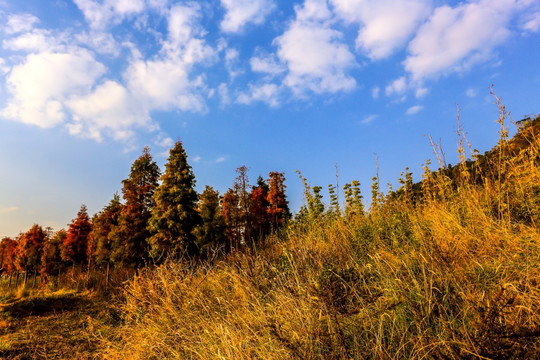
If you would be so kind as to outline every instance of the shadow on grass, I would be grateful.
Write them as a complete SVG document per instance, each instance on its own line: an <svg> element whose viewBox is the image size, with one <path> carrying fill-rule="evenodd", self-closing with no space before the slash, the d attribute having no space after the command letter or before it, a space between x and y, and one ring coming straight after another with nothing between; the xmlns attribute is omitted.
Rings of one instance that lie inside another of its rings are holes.
<svg viewBox="0 0 540 360"><path fill-rule="evenodd" d="M30 316L46 316L52 314L60 313L68 311L71 311L89 304L89 300L78 294L63 294L61 295L50 295L43 297L33 297L22 299L6 305L0 308L0 312L11 317L20 319Z"/></svg>

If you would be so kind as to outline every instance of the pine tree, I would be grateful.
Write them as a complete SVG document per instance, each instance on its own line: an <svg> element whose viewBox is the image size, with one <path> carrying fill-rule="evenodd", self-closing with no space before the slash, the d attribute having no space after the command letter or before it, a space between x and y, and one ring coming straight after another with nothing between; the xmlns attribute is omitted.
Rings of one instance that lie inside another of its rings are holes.
<svg viewBox="0 0 540 360"><path fill-rule="evenodd" d="M138 266L144 263L147 258L148 251L147 244L147 240L150 235L148 228L148 222L151 215L151 211L155 204L153 197L155 191L158 186L160 171L158 166L150 154L150 148L144 147L142 155L132 163L129 177L122 182L123 186L122 191L125 202L118 219L118 225L114 227L109 237L111 241L110 260L117 265L126 266Z"/></svg>
<svg viewBox="0 0 540 360"><path fill-rule="evenodd" d="M229 189L224 195L221 202L222 205L221 210L222 217L224 221L225 225L225 229L226 235L229 241L228 248L227 250L238 249L240 244L241 234L241 221L240 210L238 205L239 201L236 193L233 189Z"/></svg>
<svg viewBox="0 0 540 360"><path fill-rule="evenodd" d="M94 262L99 265L103 264L110 263L111 259L111 255L112 233L118 225L121 212L123 207L120 201L119 195L115 194L113 198L107 206L101 211L94 216L92 222L93 228L91 236L91 240L89 250Z"/></svg>
<svg viewBox="0 0 540 360"><path fill-rule="evenodd" d="M43 250L41 261L40 273L42 277L46 277L48 275L58 275L65 265L63 261L62 262L61 251L62 245L67 236L67 232L63 229L62 229L57 232L48 238L44 245Z"/></svg>
<svg viewBox="0 0 540 360"><path fill-rule="evenodd" d="M204 256L208 257L212 251L223 251L226 244L225 225L223 218L221 214L220 201L219 193L209 186L206 186L200 197L198 208L202 223L196 228L197 243L201 252Z"/></svg>
<svg viewBox="0 0 540 360"><path fill-rule="evenodd" d="M197 208L198 195L194 188L195 184L195 177L191 168L187 161L187 156L181 142L177 141L175 145L170 151L168 161L165 165L165 171L161 178L162 183L157 189L154 196L155 204L149 222L149 229L153 235L148 239L151 250L151 256L156 259L166 256L178 257L184 254L193 255L197 253L196 240L194 232L195 227L201 223Z"/></svg>

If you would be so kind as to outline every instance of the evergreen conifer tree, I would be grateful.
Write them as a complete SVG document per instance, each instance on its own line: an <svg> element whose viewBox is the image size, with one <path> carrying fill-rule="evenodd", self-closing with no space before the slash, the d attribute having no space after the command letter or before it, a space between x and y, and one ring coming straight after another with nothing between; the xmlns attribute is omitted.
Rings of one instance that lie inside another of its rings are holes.
<svg viewBox="0 0 540 360"><path fill-rule="evenodd" d="M152 234L148 241L151 248L151 256L157 260L166 256L178 257L184 254L193 255L197 253L196 238L194 232L195 227L201 223L200 217L197 208L198 195L194 188L195 184L195 177L191 168L187 161L187 156L181 142L177 141L175 145L170 151L168 161L165 165L165 171L161 177L162 183L157 189L154 196L155 206L152 211L151 217L149 221L149 229Z"/></svg>
<svg viewBox="0 0 540 360"><path fill-rule="evenodd" d="M226 245L225 224L224 220L221 214L220 201L219 193L209 186L207 186L200 197L198 208L202 223L196 228L197 241L201 254L208 257L212 251L221 250L223 251Z"/></svg>
<svg viewBox="0 0 540 360"><path fill-rule="evenodd" d="M117 265L131 265L138 266L144 263L148 252L146 240L151 235L147 228L149 219L151 215L151 211L155 204L153 198L155 190L158 185L160 171L158 166L150 154L149 148L145 147L142 154L132 165L129 177L123 181L123 187L122 191L125 202L118 219L118 225L114 227L110 236L111 242L110 259Z"/></svg>

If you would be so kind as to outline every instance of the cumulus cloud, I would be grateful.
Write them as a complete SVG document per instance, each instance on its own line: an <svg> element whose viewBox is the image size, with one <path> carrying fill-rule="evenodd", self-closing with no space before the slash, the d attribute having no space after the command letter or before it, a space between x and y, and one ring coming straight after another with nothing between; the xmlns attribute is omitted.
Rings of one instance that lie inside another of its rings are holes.
<svg viewBox="0 0 540 360"><path fill-rule="evenodd" d="M2 117L42 127L65 126L71 134L94 139L100 141L106 136L128 143L132 141L136 130L156 131L160 128L151 118L151 113L156 110L205 111L206 105L202 94L207 92L204 75L194 74L194 65L211 63L218 53L204 41L204 30L200 25L200 7L196 2L185 5L175 5L164 11L165 2L160 0L134 1L106 1L77 0L77 4L84 12L91 25L90 30L76 34L62 33L20 26L2 41L5 49L27 54L10 58L10 70L5 79L7 98L6 104L0 113ZM145 6L159 8L159 12L167 21L167 31L154 54L144 54L133 42L123 41L120 45L112 34L99 29L109 24L139 13ZM132 50L122 77L110 79L110 70L98 59L100 55L118 56L122 46ZM8 67L3 59L1 67ZM169 141L163 137L162 142Z"/></svg>
<svg viewBox="0 0 540 360"><path fill-rule="evenodd" d="M287 70L283 65L279 63L275 55L274 54L268 55L264 55L260 54L260 55L252 57L250 61L251 70L254 72L258 72L268 74L274 76L282 73Z"/></svg>
<svg viewBox="0 0 540 360"><path fill-rule="evenodd" d="M10 35L22 32L30 31L39 20L38 18L30 14L15 14L9 16L6 24L4 28L5 33Z"/></svg>
<svg viewBox="0 0 540 360"><path fill-rule="evenodd" d="M152 122L148 112L138 104L125 87L114 81L108 80L98 86L90 93L79 96L75 96L68 100L66 104L72 115L72 119L67 126L70 133L92 138L98 141L102 141L102 135L104 132L116 140L127 140L133 136L133 127L145 127L151 129L155 127Z"/></svg>
<svg viewBox="0 0 540 360"><path fill-rule="evenodd" d="M21 33L16 36L4 39L3 42L3 47L8 50L15 51L19 51L39 53L48 51L51 52L65 51L66 48L65 43L67 34L57 34L55 35L50 31L42 29L29 29L29 31Z"/></svg>
<svg viewBox="0 0 540 360"><path fill-rule="evenodd" d="M385 89L385 93L387 96L398 95L403 94L407 89L407 82L405 77L400 77L388 85L387 85Z"/></svg>
<svg viewBox="0 0 540 360"><path fill-rule="evenodd" d="M454 7L444 5L436 8L429 19L418 31L408 48L409 54L404 63L405 69L410 72L413 80L417 81L451 72L459 72L469 68L473 65L490 58L496 46L505 41L511 33L507 25L521 4L515 0L481 0L472 2L462 3Z"/></svg>
<svg viewBox="0 0 540 360"><path fill-rule="evenodd" d="M279 94L279 88L276 84L270 83L266 83L268 84L256 85L250 84L248 91L240 94L237 99L237 102L243 104L249 104L258 101L266 103L271 106L278 106L279 104L278 98Z"/></svg>
<svg viewBox="0 0 540 360"><path fill-rule="evenodd" d="M92 31L88 32L84 32L76 35L76 39L82 44L86 45L98 53L108 55L115 57L119 56L121 46L117 42L111 33L96 31Z"/></svg>
<svg viewBox="0 0 540 360"><path fill-rule="evenodd" d="M195 4L191 6L177 5L171 9L169 17L169 38L164 42L162 51L152 59L133 58L124 76L128 88L141 102L151 109L164 110L178 109L185 111L204 111L206 107L204 100L200 94L200 90L205 86L202 76L190 77L193 65L210 61L216 57L216 52L199 36L203 33L197 22L200 8Z"/></svg>
<svg viewBox="0 0 540 360"><path fill-rule="evenodd" d="M252 23L258 25L262 24L267 16L276 8L273 0L221 0L221 3L226 12L224 18L221 23L221 28L224 32L231 33L236 33L241 31L247 24Z"/></svg>
<svg viewBox="0 0 540 360"><path fill-rule="evenodd" d="M94 0L74 0L75 3L83 13L85 18L91 27L95 29L102 29L111 24L118 24L126 18L142 13L145 9L145 5L144 0L104 0L100 1Z"/></svg>
<svg viewBox="0 0 540 360"><path fill-rule="evenodd" d="M404 45L414 32L429 15L431 11L431 0L331 0L337 14L348 23L357 23L360 27L356 43L357 48L363 50L367 56L374 60L386 58Z"/></svg>
<svg viewBox="0 0 540 360"><path fill-rule="evenodd" d="M89 93L92 87L101 76L105 73L106 69L102 64L95 60L91 53L84 49L78 48L72 48L69 52L57 53L46 52L38 54L29 54L23 63L13 67L6 80L8 90L11 95L7 107L2 110L2 115L7 118L42 127L50 127L61 123L65 120L67 115L64 103L72 96Z"/></svg>
<svg viewBox="0 0 540 360"><path fill-rule="evenodd" d="M346 72L356 65L355 57L349 50L348 46L342 42L343 34L331 28L333 19L325 0L306 0L302 6L296 6L296 18L282 35L273 41L278 47L277 55L282 63L286 64L288 71L283 83L294 91L295 95L303 95L309 91L318 94L352 90L356 85L356 80Z"/></svg>

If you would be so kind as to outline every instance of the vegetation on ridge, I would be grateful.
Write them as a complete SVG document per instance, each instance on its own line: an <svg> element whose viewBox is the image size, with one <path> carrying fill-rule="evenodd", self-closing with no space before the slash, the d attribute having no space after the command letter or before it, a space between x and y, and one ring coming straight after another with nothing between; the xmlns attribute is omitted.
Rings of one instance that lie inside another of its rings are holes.
<svg viewBox="0 0 540 360"><path fill-rule="evenodd" d="M304 182L306 205L292 220L284 197L284 174L270 173L267 183L262 178L250 189L248 185L247 168L241 167L233 187L221 198L210 186L205 189L197 206L198 222L189 230L194 237L182 237L184 255L163 256L159 266L140 267L138 274L117 272L117 303L87 310L92 314L85 320L75 319L83 325L86 345L77 347L76 357L109 359L515 359L540 357L540 116L521 124L517 135L507 140L506 111L501 107L501 137L496 147L482 156L470 148L471 160L465 159L467 140L460 126L458 128L460 164L446 165L440 149L433 147L440 160L440 170L430 171L426 165L422 181L416 184L407 169L400 180L400 188L382 194L378 178L374 178L369 210L364 209L358 181L343 186L344 204L339 203L335 186L329 186L330 204L322 203L321 187L310 185L300 173L300 178ZM122 211L116 198L93 221L94 232L101 237L89 237L88 249L101 249L86 264L100 267L113 262L114 236L109 237L107 231L95 232L96 225L109 230L121 223ZM30 249L41 249L52 269L67 256L59 250L71 233L41 234L37 228L23 236ZM192 204L192 197L173 189L183 182L191 183L189 166L181 166L183 179L148 199L164 201L159 211L147 213L160 219L170 212L165 204L177 195ZM17 305L24 297L10 297L1 315L11 321L21 308L35 309L41 317L51 313L43 312L41 299L51 295L38 295L26 305ZM70 300L72 295L62 295L67 315L84 306L84 300ZM2 263L5 268L25 266L36 271L35 256L20 257L19 263ZM11 240L3 240L1 254L10 254L18 249ZM36 341L31 344L35 354L46 357ZM0 354L31 356L0 348ZM188 244L196 242L197 256L188 250ZM0 345L15 348L0 337ZM155 235L161 226L149 229ZM94 298L96 303L104 303L104 299ZM91 279L83 276L88 287ZM75 219L72 225L85 223Z"/></svg>

